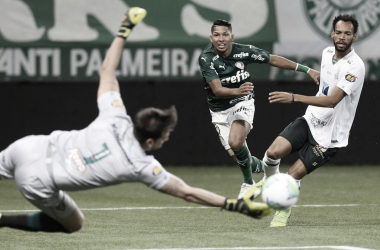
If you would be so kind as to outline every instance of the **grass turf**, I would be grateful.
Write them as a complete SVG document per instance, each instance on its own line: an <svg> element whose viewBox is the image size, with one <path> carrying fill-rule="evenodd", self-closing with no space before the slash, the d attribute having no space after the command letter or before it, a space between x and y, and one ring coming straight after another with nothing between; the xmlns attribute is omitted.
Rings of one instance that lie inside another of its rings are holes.
<svg viewBox="0 0 380 250"><path fill-rule="evenodd" d="M206 208L151 190L141 183L131 183L80 192L69 192L82 210L86 218L85 225L82 230L74 234L50 233L33 233L5 228L0 229L1 249L143 249L152 248L156 249L179 248L220 248L255 247L259 248L270 247L288 247L317 246L347 246L371 249L380 249L380 181L380 168L376 166L327 166L317 170L302 180L301 195L289 221L289 225L284 228L268 228L272 216L257 220L236 213L232 213L215 208ZM214 167L168 166L166 169L182 178L190 185L207 189L228 197L236 197L239 191L242 177L237 167L230 166ZM7 212L3 210L35 210L20 194L13 180L0 181L0 211L5 214L26 213L24 212ZM97 208L122 208L124 207L190 207L190 209L101 210ZM254 175L256 181L261 180L262 174ZM282 167L280 172L286 172L288 168ZM322 205L317 207L307 205Z"/></svg>

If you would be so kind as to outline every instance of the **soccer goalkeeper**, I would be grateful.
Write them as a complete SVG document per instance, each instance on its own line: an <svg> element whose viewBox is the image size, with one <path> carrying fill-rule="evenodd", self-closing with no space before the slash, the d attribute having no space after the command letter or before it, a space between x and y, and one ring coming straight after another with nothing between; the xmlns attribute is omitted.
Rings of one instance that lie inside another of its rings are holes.
<svg viewBox="0 0 380 250"><path fill-rule="evenodd" d="M16 141L0 153L0 179L15 179L18 186L23 196L41 211L35 213L20 215L0 215L0 227L8 227L28 231L61 232L70 233L80 230L84 221L84 215L70 196L64 191L74 191L106 186L127 182L141 182L156 190L199 204L224 208L229 211L235 211L256 218L268 215L271 211L265 203L255 203L250 200L255 191L253 187L241 200L230 199L202 189L189 186L181 179L167 172L153 156L148 156L145 152L161 148L168 139L177 122L177 113L174 107L164 110L153 108L147 108L138 112L133 122L127 113L119 92L119 86L115 73L125 42L133 28L137 24L145 17L146 13L144 9L136 7L130 9L124 17L119 32L111 44L101 69L97 103L98 101L99 115L88 127L79 131L56 131L46 136L29 136Z"/></svg>

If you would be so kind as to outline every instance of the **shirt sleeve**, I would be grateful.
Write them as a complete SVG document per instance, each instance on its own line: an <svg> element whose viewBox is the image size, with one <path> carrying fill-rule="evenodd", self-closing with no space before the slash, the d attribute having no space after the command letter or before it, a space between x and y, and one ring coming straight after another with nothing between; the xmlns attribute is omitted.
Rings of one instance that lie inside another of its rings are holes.
<svg viewBox="0 0 380 250"><path fill-rule="evenodd" d="M363 84L365 75L365 70L364 65L360 64L350 66L345 73L341 75L339 82L337 83L337 87L341 88L347 95L349 95L357 88Z"/></svg>
<svg viewBox="0 0 380 250"><path fill-rule="evenodd" d="M151 188L156 189L160 189L168 182L170 175L170 173L166 171L164 167L155 159L153 158L150 164L149 164L140 171L140 174L138 180L142 182Z"/></svg>
<svg viewBox="0 0 380 250"><path fill-rule="evenodd" d="M201 54L198 59L198 61L202 75L207 83L215 79L218 79L219 77L218 73L217 72L214 67L214 65L211 59L202 54Z"/></svg>
<svg viewBox="0 0 380 250"><path fill-rule="evenodd" d="M109 91L104 93L97 99L99 111L99 116L104 118L108 117L119 116L124 117L128 117L125 106L124 106L120 93L115 91Z"/></svg>
<svg viewBox="0 0 380 250"><path fill-rule="evenodd" d="M252 45L248 45L250 46L249 50L250 52L249 63L265 63L269 62L270 58L270 53L267 51L256 47Z"/></svg>

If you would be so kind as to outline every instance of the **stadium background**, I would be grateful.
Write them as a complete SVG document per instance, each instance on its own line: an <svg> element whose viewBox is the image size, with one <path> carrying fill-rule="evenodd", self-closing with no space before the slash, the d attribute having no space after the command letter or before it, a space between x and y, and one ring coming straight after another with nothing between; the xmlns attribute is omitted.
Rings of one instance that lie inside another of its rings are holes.
<svg viewBox="0 0 380 250"><path fill-rule="evenodd" d="M371 1L309 0L257 0L253 1L203 0L182 1L172 0L141 1L118 0L84 0L78 1L62 0L48 1L26 0L0 0L0 99L2 111L0 148L4 148L14 140L30 134L48 134L56 129L67 130L84 128L97 116L96 95L98 80L98 71L105 53L119 25L120 18L129 6L140 6L148 9L148 16L134 31L124 50L119 68L119 79L123 98L129 113L132 117L141 107L154 106L164 108L175 104L179 113L179 124L165 148L153 153L163 164L184 165L210 165L233 164L220 144L208 111L203 83L197 63L197 58L201 50L207 45L212 21L219 18L232 21L236 42L251 44L277 54L318 69L322 49L332 44L328 37L332 18L339 13L354 13L359 21L359 41L353 46L366 65L366 80L352 130L349 147L342 149L331 163L336 164L370 165L379 164L380 118L379 113L380 51L378 43L380 36L380 14ZM256 94L256 111L253 129L247 140L252 153L261 158L268 146L287 124L304 113L306 106L301 104L285 105L269 105L267 98L270 91L280 90L314 96L318 88L304 73L280 70L264 65L254 65L249 67ZM297 157L294 155L282 161L289 164Z"/></svg>

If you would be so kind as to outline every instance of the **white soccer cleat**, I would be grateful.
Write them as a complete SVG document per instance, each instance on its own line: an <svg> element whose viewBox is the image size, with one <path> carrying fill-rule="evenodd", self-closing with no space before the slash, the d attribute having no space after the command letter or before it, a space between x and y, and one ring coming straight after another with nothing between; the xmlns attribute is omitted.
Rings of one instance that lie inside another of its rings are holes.
<svg viewBox="0 0 380 250"><path fill-rule="evenodd" d="M244 196L244 195L246 192L252 185L247 183L243 183L241 186L240 192L238 196L238 199L242 199Z"/></svg>

